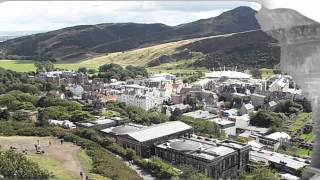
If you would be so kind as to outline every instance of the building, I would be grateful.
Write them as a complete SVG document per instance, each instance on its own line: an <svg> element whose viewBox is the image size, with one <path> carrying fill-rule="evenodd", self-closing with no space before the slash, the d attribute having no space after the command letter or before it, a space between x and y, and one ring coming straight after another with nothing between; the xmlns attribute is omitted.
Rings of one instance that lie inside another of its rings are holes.
<svg viewBox="0 0 320 180"><path fill-rule="evenodd" d="M190 110L191 108L191 106L187 104L174 104L176 105L166 106L165 105L166 110L166 114L167 116L171 116L172 113L177 109L181 110L181 112L186 112Z"/></svg>
<svg viewBox="0 0 320 180"><path fill-rule="evenodd" d="M76 125L72 122L71 122L68 120L54 120L50 119L49 118L48 123L51 125L59 126L66 129L72 129L76 128Z"/></svg>
<svg viewBox="0 0 320 180"><path fill-rule="evenodd" d="M251 102L254 107L259 108L263 107L263 106L266 102L267 97L264 95L253 93L255 94L251 94L250 96Z"/></svg>
<svg viewBox="0 0 320 180"><path fill-rule="evenodd" d="M215 179L223 178L221 179L236 178L238 170L244 170L249 162L249 146L227 141L219 143L213 140L209 141L200 140L195 138L179 138L177 139L172 139L165 142L156 146L155 151L156 155L163 159L168 161L174 164L187 164L192 166L202 172Z"/></svg>
<svg viewBox="0 0 320 180"><path fill-rule="evenodd" d="M277 77L276 78L269 86L268 90L272 92L275 91L287 91L289 88L290 81L289 80L287 77L284 77L280 75L281 76Z"/></svg>
<svg viewBox="0 0 320 180"><path fill-rule="evenodd" d="M215 118L211 120L209 120L217 124L219 128L219 130L223 132L225 135L229 137L230 136L236 136L236 128L235 123L236 122L232 121L222 118Z"/></svg>
<svg viewBox="0 0 320 180"><path fill-rule="evenodd" d="M169 99L169 97L165 97L158 88L146 88L148 87L132 84L134 85L123 85L124 89L121 93L117 95L117 101L126 103L127 104L135 106L142 108L146 110L149 110L153 108L156 108L162 104L164 100Z"/></svg>
<svg viewBox="0 0 320 180"><path fill-rule="evenodd" d="M73 97L80 98L81 100L82 96L83 92L84 94L84 88L80 85L73 85L69 87L69 90L72 92L73 96Z"/></svg>
<svg viewBox="0 0 320 180"><path fill-rule="evenodd" d="M242 104L241 109L240 107L239 114L241 115L248 114L254 111L254 106L251 104Z"/></svg>
<svg viewBox="0 0 320 180"><path fill-rule="evenodd" d="M304 159L282 154L275 152L264 150L252 150L254 151L250 151L250 161L261 164L269 166L274 168L281 172L284 172L300 176L300 170L308 165L307 161Z"/></svg>
<svg viewBox="0 0 320 180"><path fill-rule="evenodd" d="M267 138L275 140L279 142L281 144L279 145L284 145L288 144L291 138L290 135L286 134L288 133L282 132L275 132L266 136Z"/></svg>
<svg viewBox="0 0 320 180"><path fill-rule="evenodd" d="M216 114L210 113L209 111L198 110L194 111L182 114L185 116L191 117L197 119L206 119L204 120L212 119L218 117L218 115Z"/></svg>
<svg viewBox="0 0 320 180"><path fill-rule="evenodd" d="M20 110L16 110L13 114L16 118L27 120L32 120L30 121L36 122L38 119L38 111L29 110L21 109Z"/></svg>
<svg viewBox="0 0 320 180"><path fill-rule="evenodd" d="M237 129L246 129L249 125L250 127L250 118L248 114L245 114L241 116L233 116L229 117L229 119L235 122L235 125Z"/></svg>
<svg viewBox="0 0 320 180"><path fill-rule="evenodd" d="M167 141L167 140L185 136L190 136L192 131L192 127L182 122L178 121L173 121L142 128L137 130L133 130L127 133L124 133L117 135L117 142L121 145L126 148L130 148L136 151L137 154L143 157L149 157L155 154L154 147L155 144L159 144Z"/></svg>
<svg viewBox="0 0 320 180"><path fill-rule="evenodd" d="M244 72L232 71L212 71L214 72L206 73L205 76L206 78L211 79L219 80L220 79L223 77L225 77L229 79L236 80L247 80L251 79L252 76L250 74L242 73Z"/></svg>
<svg viewBox="0 0 320 180"><path fill-rule="evenodd" d="M100 130L100 132L104 133L105 134L116 138L121 135L128 134L130 132L132 132L140 129L146 127L146 126L141 125L137 124L129 123L128 124L124 124L120 126L112 127Z"/></svg>

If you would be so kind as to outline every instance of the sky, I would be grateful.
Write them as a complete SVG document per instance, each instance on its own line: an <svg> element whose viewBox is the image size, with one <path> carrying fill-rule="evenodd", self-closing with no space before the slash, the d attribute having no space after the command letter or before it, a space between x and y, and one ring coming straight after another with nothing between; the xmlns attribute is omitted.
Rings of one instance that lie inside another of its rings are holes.
<svg viewBox="0 0 320 180"><path fill-rule="evenodd" d="M104 1L74 1L70 2L52 1L11 1L0 3L0 32L11 31L48 31L76 25L91 24L128 22L145 23L163 23L169 25L176 25L191 22L196 20L218 16L223 12L240 6L248 6L257 10L261 7L258 3L248 2L233 1L229 2L221 2L199 1L201 2L175 1L171 2L165 1Z"/></svg>

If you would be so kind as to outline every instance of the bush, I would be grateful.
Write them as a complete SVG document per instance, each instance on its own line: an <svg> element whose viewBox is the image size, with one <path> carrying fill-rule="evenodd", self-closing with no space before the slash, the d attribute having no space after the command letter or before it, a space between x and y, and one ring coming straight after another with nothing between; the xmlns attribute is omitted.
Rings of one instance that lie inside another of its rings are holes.
<svg viewBox="0 0 320 180"><path fill-rule="evenodd" d="M47 179L53 176L46 170L42 170L37 163L34 162L30 160L24 155L13 150L7 150L9 151L1 152L0 150L0 175L4 175L4 178L13 179Z"/></svg>

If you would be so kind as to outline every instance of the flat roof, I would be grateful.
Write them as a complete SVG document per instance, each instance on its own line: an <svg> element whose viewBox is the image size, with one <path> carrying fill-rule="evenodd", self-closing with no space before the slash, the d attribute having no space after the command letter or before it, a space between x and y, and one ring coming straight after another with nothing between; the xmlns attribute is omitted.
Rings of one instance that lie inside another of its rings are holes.
<svg viewBox="0 0 320 180"><path fill-rule="evenodd" d="M100 130L101 132L114 134L119 135L124 134L128 134L130 132L136 131L144 127L145 127L145 126L134 124L130 124L130 123L126 125L124 125L113 127L108 128Z"/></svg>
<svg viewBox="0 0 320 180"><path fill-rule="evenodd" d="M198 110L196 111L189 112L187 113L183 113L184 116L187 116L192 117L196 119L209 119L216 118L218 115L210 113L209 111Z"/></svg>
<svg viewBox="0 0 320 180"><path fill-rule="evenodd" d="M265 150L258 150L260 151L253 150L255 151L250 151L250 159L256 161L263 161L267 163L274 162L272 163L283 164L283 166L289 167L294 169L298 169L306 166L309 165L305 163L305 159L295 157L279 153Z"/></svg>
<svg viewBox="0 0 320 180"><path fill-rule="evenodd" d="M176 139L168 140L167 142L157 145L157 147L164 149L172 149L178 151L183 152L191 156L197 157L208 160L213 160L218 157L227 155L236 151L232 148L223 143L215 143L211 141L205 141L193 138L178 138L180 139Z"/></svg>
<svg viewBox="0 0 320 180"><path fill-rule="evenodd" d="M231 79L248 79L252 77L250 74L242 73L244 72L232 71L212 71L214 72L207 73L206 72L205 77L210 78L220 78L224 76L225 76Z"/></svg>
<svg viewBox="0 0 320 180"><path fill-rule="evenodd" d="M221 118L215 118L211 120L209 120L216 123L220 125L221 125L235 124L235 122L225 119Z"/></svg>
<svg viewBox="0 0 320 180"><path fill-rule="evenodd" d="M140 129L140 130L128 133L128 137L129 136L138 141L143 142L154 139L169 135L180 132L193 129L192 128L192 127L180 121L170 121L172 122L168 122L155 125Z"/></svg>
<svg viewBox="0 0 320 180"><path fill-rule="evenodd" d="M115 123L115 121L110 119L99 119L92 122L99 125L107 124L114 123Z"/></svg>

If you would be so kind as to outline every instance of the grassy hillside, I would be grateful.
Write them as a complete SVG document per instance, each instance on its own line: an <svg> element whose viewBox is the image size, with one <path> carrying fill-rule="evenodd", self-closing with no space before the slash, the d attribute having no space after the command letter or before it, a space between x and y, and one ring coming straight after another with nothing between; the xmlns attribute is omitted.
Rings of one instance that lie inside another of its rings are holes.
<svg viewBox="0 0 320 180"><path fill-rule="evenodd" d="M152 60L164 55L170 55L176 52L177 48L199 40L206 39L204 38L196 38L192 39L184 40L174 42L166 43L158 45L132 50L120 52L111 53L107 54L97 57L83 60L77 63L64 63L55 64L56 67L63 69L76 70L80 67L84 67L96 69L100 66L107 63L114 63L119 64L123 66L131 65L138 66L145 66ZM17 71L19 72L34 71L35 69L34 64L33 66L34 61L28 60L0 60L0 67ZM187 71L193 71L193 68L187 68L181 67L176 70L176 66L184 64L194 62L191 60L182 60L178 62L167 63L147 69L151 71L157 72L161 72L166 71L171 72L170 69L174 69L174 71L184 70Z"/></svg>
<svg viewBox="0 0 320 180"><path fill-rule="evenodd" d="M70 63L81 59L103 54L108 53L125 51L158 44L180 40L238 32L250 30L261 29L255 17L256 11L248 7L239 7L225 12L218 16L175 26L168 26L164 24L115 23L109 23L93 25L83 25L65 28L53 31L13 39L0 43L0 57L4 58L21 60L30 59L36 60L49 59L59 61L67 61Z"/></svg>
<svg viewBox="0 0 320 180"><path fill-rule="evenodd" d="M152 60L157 58L163 55L169 55L174 53L178 47L203 39L204 38L194 38L196 39L181 40L181 41L166 43L149 47L133 50L121 52L111 53L83 61L79 64L91 66L89 65L97 66L108 63L114 63L119 64L124 66L131 65L140 66L144 66L149 62Z"/></svg>
<svg viewBox="0 0 320 180"><path fill-rule="evenodd" d="M279 64L279 51L274 51L279 49L274 40L261 31L250 31L245 32L198 38L177 41L131 50L106 54L91 58L84 59L73 63L64 63L60 62L55 66L61 69L77 70L80 67L84 67L96 69L103 64L112 63L118 64L124 66L130 65L147 67L149 71L159 73L157 72L182 73L187 73L197 71L206 71L210 68L217 66L236 67L245 69L252 68L272 68L274 64ZM34 61L18 60L0 60L0 67L18 71L33 71L36 69L33 65ZM264 75L269 76L270 72L265 72Z"/></svg>

